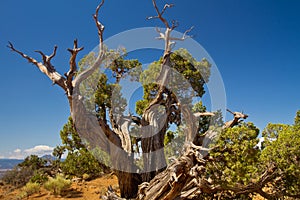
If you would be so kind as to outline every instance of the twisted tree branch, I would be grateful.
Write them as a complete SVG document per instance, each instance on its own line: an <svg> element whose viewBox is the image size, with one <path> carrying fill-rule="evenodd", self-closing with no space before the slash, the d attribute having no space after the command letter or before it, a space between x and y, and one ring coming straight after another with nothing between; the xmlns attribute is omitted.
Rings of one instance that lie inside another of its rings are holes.
<svg viewBox="0 0 300 200"><path fill-rule="evenodd" d="M16 49L10 41L9 44L6 46L12 50L12 51L17 53L28 61L28 62L33 64L43 73L51 80L52 80L53 84L57 84L58 85L65 91L67 91L67 87L65 84L65 80L66 80L63 76L59 74L51 63L51 59L55 56L57 48L55 45L53 53L49 56L46 56L45 54L40 51L35 51L42 55L43 63L39 62L35 59L23 53L23 52Z"/></svg>

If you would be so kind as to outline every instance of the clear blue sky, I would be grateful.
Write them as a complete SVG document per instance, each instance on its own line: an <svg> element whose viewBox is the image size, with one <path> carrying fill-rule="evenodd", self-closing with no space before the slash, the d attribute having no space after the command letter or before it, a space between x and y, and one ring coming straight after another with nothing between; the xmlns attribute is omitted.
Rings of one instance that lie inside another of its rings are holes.
<svg viewBox="0 0 300 200"><path fill-rule="evenodd" d="M188 0L184 1L172 0L177 5L167 12L169 19L177 19L180 24L177 30L182 32L190 27L195 26L193 32L195 39L206 49L217 65L225 85L228 107L233 110L244 111L250 115L248 120L263 128L268 122L292 124L295 113L300 107L300 1L296 0L287 1L283 0ZM66 49L72 47L73 39L78 38L79 44L86 48L80 55L84 55L94 48L98 41L92 15L99 1L93 0L87 1L79 0L47 1L33 0L19 1L0 1L0 64L1 70L0 89L1 93L0 104L0 157L20 157L30 152L47 151L60 143L59 132L69 115L67 100L62 90L57 86L52 86L51 81L37 70L35 66L28 63L6 47L8 41L14 42L15 47L39 59L34 50L40 50L50 54L55 44L59 47L57 54L53 62L59 72L64 73L68 67L69 54ZM147 21L146 17L155 14L151 0L133 0L129 1L107 0L100 14L101 20L106 27L105 38L129 29L136 28L161 25L160 21ZM166 1L157 0L158 4L163 5Z"/></svg>

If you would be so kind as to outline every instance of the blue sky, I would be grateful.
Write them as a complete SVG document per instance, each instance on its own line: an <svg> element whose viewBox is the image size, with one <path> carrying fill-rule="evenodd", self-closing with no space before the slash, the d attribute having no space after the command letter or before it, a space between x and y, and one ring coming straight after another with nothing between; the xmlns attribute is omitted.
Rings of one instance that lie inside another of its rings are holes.
<svg viewBox="0 0 300 200"><path fill-rule="evenodd" d="M194 39L204 47L213 59L219 69L225 85L228 107L232 110L243 111L251 116L247 120L253 122L262 129L268 122L292 124L295 113L300 107L300 12L300 0L229 0L225 1L217 0L189 0L185 1L173 0L176 6L167 12L167 18L179 20L180 26L175 30L183 32L191 26L195 27L193 31ZM15 47L38 59L39 57L33 50L41 50L50 55L54 45L58 45L58 51L53 63L59 72L64 73L68 68L69 53L65 49L72 47L73 39L78 38L80 44L86 48L78 58L86 54L96 46L98 39L92 16L98 1L71 0L42 2L38 0L14 1L0 1L0 64L1 70L0 89L1 93L0 104L0 157L21 157L30 152L40 152L49 151L53 147L60 143L59 132L69 115L67 100L62 90L56 86L52 86L51 81L33 66L7 48L7 41L13 42ZM135 0L127 1L107 0L100 14L101 20L106 27L104 37L106 38L130 29L151 26L161 26L160 22L155 20L147 21L145 17L155 15L151 0ZM157 0L158 4L163 5L166 1Z"/></svg>

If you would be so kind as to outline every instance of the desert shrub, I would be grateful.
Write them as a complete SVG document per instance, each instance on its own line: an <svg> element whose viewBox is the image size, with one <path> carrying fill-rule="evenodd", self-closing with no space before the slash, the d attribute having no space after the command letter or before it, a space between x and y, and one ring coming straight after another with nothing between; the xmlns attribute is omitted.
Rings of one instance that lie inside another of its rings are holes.
<svg viewBox="0 0 300 200"><path fill-rule="evenodd" d="M17 200L27 198L28 196L28 194L24 191L23 191L17 196Z"/></svg>
<svg viewBox="0 0 300 200"><path fill-rule="evenodd" d="M60 175L58 175L54 178L49 178L49 180L44 184L44 188L52 193L52 194L57 195L62 195L64 191L68 189L71 185L71 181L66 179L62 176Z"/></svg>
<svg viewBox="0 0 300 200"><path fill-rule="evenodd" d="M33 194L38 193L40 190L40 184L38 183L29 182L21 189L21 193L17 196L21 199L28 197Z"/></svg>

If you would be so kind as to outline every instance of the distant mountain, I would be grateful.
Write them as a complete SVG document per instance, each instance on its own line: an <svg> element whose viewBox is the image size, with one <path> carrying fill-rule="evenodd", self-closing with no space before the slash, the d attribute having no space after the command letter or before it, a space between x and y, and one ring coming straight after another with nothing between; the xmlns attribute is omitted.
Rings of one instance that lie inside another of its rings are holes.
<svg viewBox="0 0 300 200"><path fill-rule="evenodd" d="M3 169L11 169L15 166L23 161L24 160L18 159L0 159L0 170Z"/></svg>
<svg viewBox="0 0 300 200"><path fill-rule="evenodd" d="M48 154L49 155L45 155L41 157L39 157L48 161L53 161L57 159L57 158L53 156Z"/></svg>

